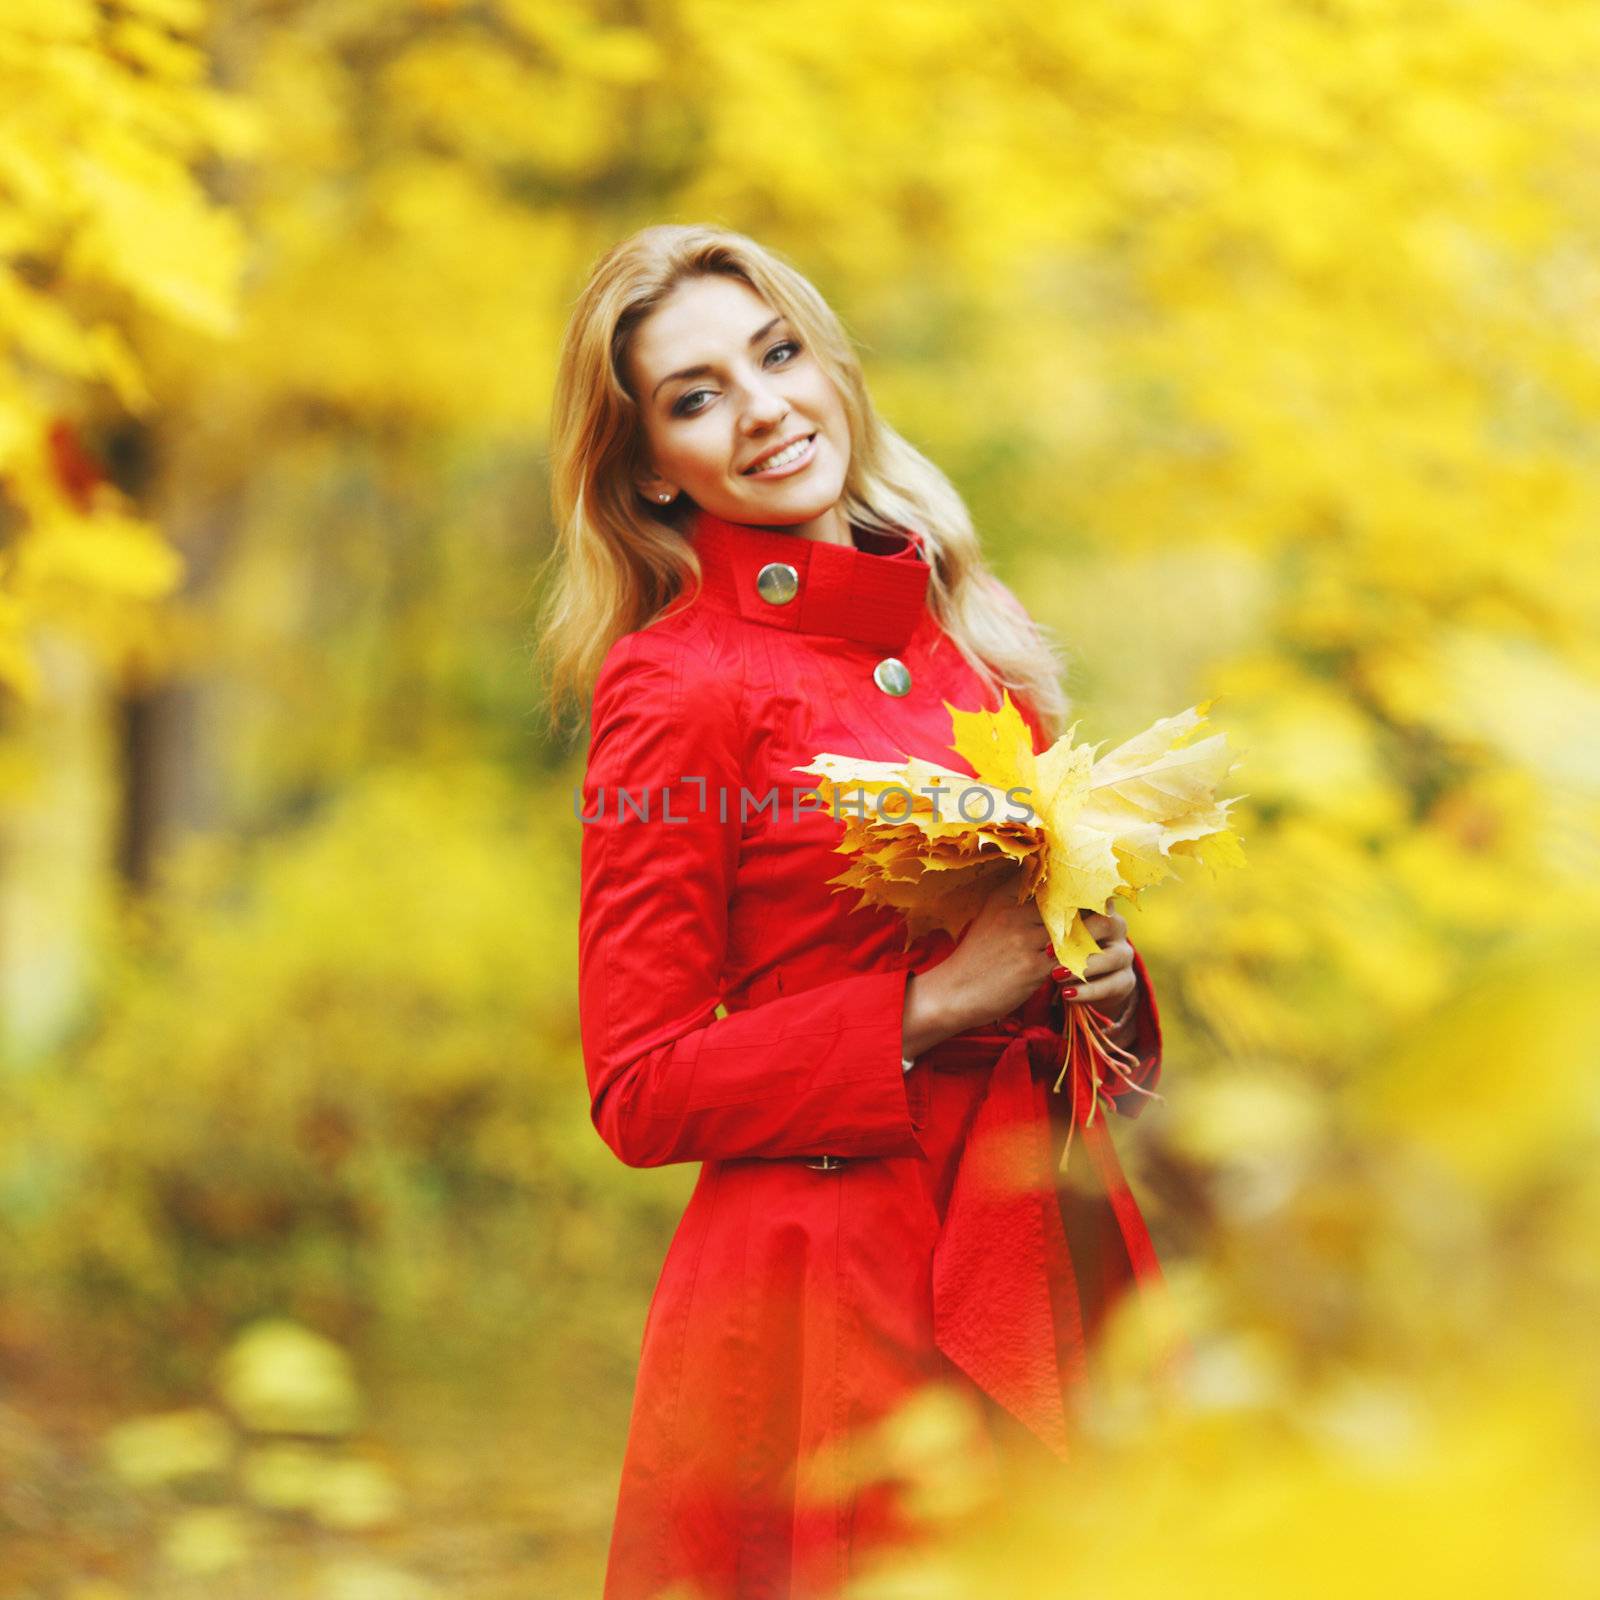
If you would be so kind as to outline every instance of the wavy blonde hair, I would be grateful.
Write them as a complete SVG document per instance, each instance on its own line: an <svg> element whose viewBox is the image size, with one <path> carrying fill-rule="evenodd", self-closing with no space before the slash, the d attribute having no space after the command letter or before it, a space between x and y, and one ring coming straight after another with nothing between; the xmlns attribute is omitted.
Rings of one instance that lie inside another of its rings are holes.
<svg viewBox="0 0 1600 1600"><path fill-rule="evenodd" d="M586 702L608 649L621 635L649 625L702 575L688 532L696 507L684 494L665 508L643 499L635 477L646 464L640 413L626 376L629 342L638 326L685 280L710 273L739 278L789 321L837 387L848 422L852 449L840 507L850 525L891 533L900 524L919 530L931 566L928 603L938 622L992 693L1005 686L1034 711L1051 740L1059 735L1069 705L1060 684L1060 646L986 566L966 505L943 473L876 413L854 345L837 316L810 282L780 256L738 233L712 225L657 225L644 228L610 248L597 262L573 309L562 343L553 406L550 452L556 571L541 603L536 659L547 680L546 714L557 728L568 701Z"/></svg>

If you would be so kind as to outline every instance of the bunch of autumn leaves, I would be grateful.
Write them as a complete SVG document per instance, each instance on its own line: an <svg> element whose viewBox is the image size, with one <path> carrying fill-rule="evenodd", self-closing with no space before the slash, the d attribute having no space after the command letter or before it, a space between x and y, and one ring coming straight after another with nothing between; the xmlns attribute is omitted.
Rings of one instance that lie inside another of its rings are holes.
<svg viewBox="0 0 1600 1600"><path fill-rule="evenodd" d="M1244 865L1241 845L1227 811L1242 795L1219 799L1216 793L1235 763L1224 733L1199 738L1211 700L1161 720L1098 759L1098 747L1074 743L1077 724L1042 753L1034 751L1031 731L1007 693L998 712L963 712L948 705L954 730L950 748L970 764L974 777L916 757L900 765L822 753L800 771L816 775L818 794L846 826L837 850L853 858L844 872L829 881L838 890L859 889L859 905L889 906L907 919L907 943L936 928L957 937L995 888L1014 881L1017 900L1036 899L1059 964L1077 971L1099 947L1083 918L1118 894L1136 901L1141 890L1174 874L1173 857L1192 857L1213 868ZM1099 1014L1072 1007L1068 1058L1055 1088L1079 1065L1096 1086L1107 1070L1128 1078L1129 1056L1110 1041Z"/></svg>

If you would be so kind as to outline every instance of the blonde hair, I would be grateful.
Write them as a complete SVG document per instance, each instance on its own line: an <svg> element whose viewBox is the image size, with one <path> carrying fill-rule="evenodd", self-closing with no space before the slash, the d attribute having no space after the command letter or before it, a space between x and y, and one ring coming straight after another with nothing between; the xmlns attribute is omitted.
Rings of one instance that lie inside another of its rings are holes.
<svg viewBox="0 0 1600 1600"><path fill-rule="evenodd" d="M781 257L741 234L712 225L656 225L641 229L603 254L576 302L562 342L553 406L550 453L557 572L542 601L536 657L547 676L546 713L555 726L569 698L587 700L609 647L622 635L646 626L702 575L687 532L697 508L682 494L668 507L652 506L636 489L636 475L645 465L640 411L628 387L626 357L633 332L684 280L720 273L742 280L790 322L836 386L849 424L851 452L840 508L851 525L890 533L901 524L920 531L931 569L927 600L935 619L997 699L1003 685L1035 713L1049 738L1058 737L1069 705L1060 684L1059 646L986 566L966 505L943 472L876 414L855 348L839 319L811 283Z"/></svg>

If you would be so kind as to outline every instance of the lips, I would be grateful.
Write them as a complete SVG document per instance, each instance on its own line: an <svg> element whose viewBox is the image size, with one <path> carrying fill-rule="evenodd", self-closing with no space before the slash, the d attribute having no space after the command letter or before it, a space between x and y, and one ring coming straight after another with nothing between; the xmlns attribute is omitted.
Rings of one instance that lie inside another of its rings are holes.
<svg viewBox="0 0 1600 1600"><path fill-rule="evenodd" d="M774 458L797 443L810 440L815 437L816 429L793 437L770 449L754 462L742 470L742 475L750 475L760 470Z"/></svg>

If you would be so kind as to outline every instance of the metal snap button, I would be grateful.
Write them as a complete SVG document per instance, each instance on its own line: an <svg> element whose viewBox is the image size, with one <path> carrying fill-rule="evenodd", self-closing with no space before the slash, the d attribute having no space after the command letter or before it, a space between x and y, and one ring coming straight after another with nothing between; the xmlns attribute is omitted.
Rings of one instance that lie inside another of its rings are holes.
<svg viewBox="0 0 1600 1600"><path fill-rule="evenodd" d="M798 592L798 573L794 566L781 562L771 562L761 568L756 579L758 592L764 600L775 605L782 605L791 602Z"/></svg>
<svg viewBox="0 0 1600 1600"><path fill-rule="evenodd" d="M836 1170L844 1164L843 1159L826 1154L817 1159L806 1161L802 1164L811 1169L826 1171Z"/></svg>
<svg viewBox="0 0 1600 1600"><path fill-rule="evenodd" d="M873 671L874 682L886 694L898 697L908 694L912 685L909 670L901 660L891 656L879 661Z"/></svg>

